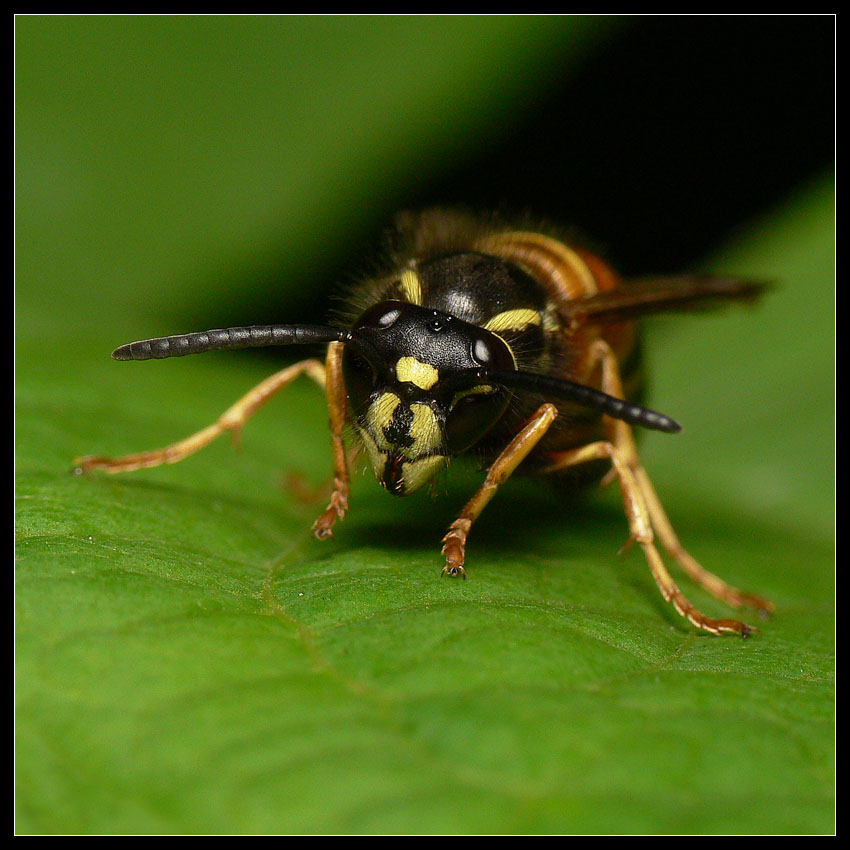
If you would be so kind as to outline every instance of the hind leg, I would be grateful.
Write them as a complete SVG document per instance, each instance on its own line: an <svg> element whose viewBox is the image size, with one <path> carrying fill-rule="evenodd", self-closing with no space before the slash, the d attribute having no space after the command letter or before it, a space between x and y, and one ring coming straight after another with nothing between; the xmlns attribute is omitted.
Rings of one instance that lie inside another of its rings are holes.
<svg viewBox="0 0 850 850"><path fill-rule="evenodd" d="M612 466L604 481L618 479L630 531L630 540L641 545L654 578L663 596L683 616L698 627L715 634L730 632L746 636L756 629L742 622L731 619L714 619L703 614L688 601L671 577L655 545L656 534L664 549L677 561L685 573L718 599L733 606L750 605L765 613L773 610L773 603L758 596L740 591L706 570L681 546L639 457L630 426L622 421L603 417L608 439L572 450L553 454L546 472L554 472L594 460L610 458ZM602 389L611 396L624 398L617 360L606 342L599 340L590 350L590 363L597 362L602 366Z"/></svg>
<svg viewBox="0 0 850 850"><path fill-rule="evenodd" d="M771 601L749 592L742 591L705 569L684 548L677 537L652 484L639 458L630 426L618 420L605 419L608 440L615 446L630 468L642 493L654 531L665 550L679 565L688 576L716 598L733 607L751 606L765 615L776 608ZM622 399L623 394L617 361L608 345L603 341L596 341L590 355L602 363L602 390L611 395Z"/></svg>
<svg viewBox="0 0 850 850"><path fill-rule="evenodd" d="M665 600L671 603L678 613L700 628L715 634L731 632L747 636L755 629L737 620L708 618L689 602L672 579L655 546L650 514L642 487L634 472L628 456L610 441L598 441L573 450L555 453L551 457L551 465L547 467L547 472L554 472L599 459L610 459L613 473L619 482L630 533L630 542L640 543L654 578Z"/></svg>

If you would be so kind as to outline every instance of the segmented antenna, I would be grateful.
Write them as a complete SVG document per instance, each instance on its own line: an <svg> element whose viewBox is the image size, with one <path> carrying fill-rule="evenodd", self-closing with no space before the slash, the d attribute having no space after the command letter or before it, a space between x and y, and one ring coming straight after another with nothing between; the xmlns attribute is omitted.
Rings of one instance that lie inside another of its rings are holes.
<svg viewBox="0 0 850 850"><path fill-rule="evenodd" d="M341 341L350 341L351 333L346 330L321 326L306 326L267 325L263 326L237 327L169 336L138 341L120 346L112 354L113 358L120 361L160 359L217 350L240 349L246 348Z"/></svg>

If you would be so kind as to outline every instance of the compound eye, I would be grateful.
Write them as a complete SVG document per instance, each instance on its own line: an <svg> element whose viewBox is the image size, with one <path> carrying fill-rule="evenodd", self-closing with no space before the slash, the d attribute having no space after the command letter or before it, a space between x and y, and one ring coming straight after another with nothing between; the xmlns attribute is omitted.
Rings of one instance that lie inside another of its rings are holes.
<svg viewBox="0 0 850 850"><path fill-rule="evenodd" d="M401 315L403 305L397 302L388 301L380 303L370 308L362 314L357 323L357 327L363 328L386 329L390 327L398 320Z"/></svg>

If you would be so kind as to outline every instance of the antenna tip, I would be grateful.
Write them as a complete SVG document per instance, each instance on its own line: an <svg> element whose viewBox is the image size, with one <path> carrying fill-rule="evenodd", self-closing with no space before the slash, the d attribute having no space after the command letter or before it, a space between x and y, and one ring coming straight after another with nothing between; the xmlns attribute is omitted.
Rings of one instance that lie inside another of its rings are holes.
<svg viewBox="0 0 850 850"><path fill-rule="evenodd" d="M674 434L683 431L683 426L673 419L656 411L635 406L635 412L636 416L634 422L648 428L658 430L667 433Z"/></svg>
<svg viewBox="0 0 850 850"><path fill-rule="evenodd" d="M116 360L123 361L133 360L130 344L126 344L118 347L112 352L111 357Z"/></svg>
<svg viewBox="0 0 850 850"><path fill-rule="evenodd" d="M682 425L671 418L653 411L648 411L646 417L644 424L648 427L672 434L680 433L683 429Z"/></svg>

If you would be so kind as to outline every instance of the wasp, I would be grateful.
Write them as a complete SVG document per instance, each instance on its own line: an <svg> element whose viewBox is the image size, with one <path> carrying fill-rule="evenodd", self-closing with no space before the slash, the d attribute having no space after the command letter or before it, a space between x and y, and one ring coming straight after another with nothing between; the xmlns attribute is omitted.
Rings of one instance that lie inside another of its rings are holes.
<svg viewBox="0 0 850 850"><path fill-rule="evenodd" d="M111 355L118 360L150 360L224 349L311 344L327 345L325 361L306 359L272 374L229 408L215 423L180 441L160 449L119 457L87 456L75 460L78 473L97 468L113 474L180 461L229 431L235 436L269 399L302 374L310 377L326 391L334 472L330 503L312 526L316 538L327 539L349 506L349 446L364 450L378 483L395 496L409 495L426 485L458 455L476 453L483 461L484 481L451 524L443 540L444 575L465 577L466 548L471 526L514 471L557 479L573 476L619 482L631 543L639 544L663 597L694 625L709 632L748 635L755 629L738 620L709 618L691 604L673 580L656 546L656 540L687 576L717 598L733 607L750 606L765 615L775 607L769 600L737 589L705 569L682 547L640 459L633 434L633 426L675 433L681 429L676 421L639 403L643 386L637 319L646 314L757 297L765 286L757 282L705 277L673 277L626 283L595 254L543 228L509 225L489 216L437 209L399 215L386 249L384 271L351 289L347 311L327 325L276 325L228 328L149 339L120 346Z"/></svg>

